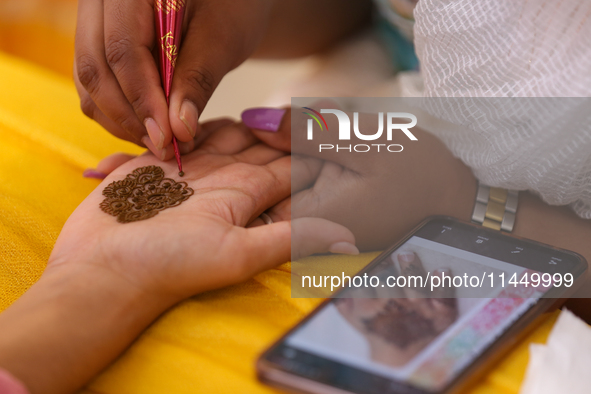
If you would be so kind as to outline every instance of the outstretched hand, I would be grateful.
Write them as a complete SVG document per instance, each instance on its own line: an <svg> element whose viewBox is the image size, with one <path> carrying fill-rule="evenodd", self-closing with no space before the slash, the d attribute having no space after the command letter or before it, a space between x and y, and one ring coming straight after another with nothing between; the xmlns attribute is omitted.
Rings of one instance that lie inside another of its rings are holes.
<svg viewBox="0 0 591 394"><path fill-rule="evenodd" d="M239 282L261 271L291 259L291 222L285 221L245 229L264 211L291 196L290 169L291 157L258 141L244 126L224 122L197 150L183 157L186 175L182 178L177 177L174 162L161 163L151 155L145 155L129 160L113 171L105 180L77 209L65 225L51 256L48 269L74 264L86 264L99 265L123 277L149 292L180 300L200 292ZM158 215L142 221L122 224L99 209L99 205L104 198L101 191L112 181L123 179L135 169L157 164L164 169L165 176L179 182L186 182L195 194L176 207L161 211ZM355 243L352 234L343 227L324 220L304 219L309 227L309 243L302 239L298 252L306 254L328 251L333 243L344 242Z"/></svg>
<svg viewBox="0 0 591 394"><path fill-rule="evenodd" d="M31 392L58 393L75 391L112 361L151 323L168 308L186 298L201 292L237 283L290 259L290 249L302 254L326 252L336 243L354 244L354 237L346 228L323 219L313 218L300 219L307 230L301 239L291 242L291 225L289 221L257 226L255 220L263 211L290 196L290 156L261 143L243 126L222 121L199 148L183 157L186 177L179 178L173 162L162 163L150 153L133 159L119 156L118 166L82 203L67 221L57 241L44 274L18 301L0 315L0 365L26 384ZM157 214L140 211L143 220L131 221L139 216L120 216L122 208L158 209ZM152 166L148 173L157 174L145 183L138 177L122 181L137 169ZM142 193L122 202L115 197L129 194L128 186L134 189L141 184ZM104 204L100 207L106 197L115 204ZM119 181L117 191L109 185Z"/></svg>

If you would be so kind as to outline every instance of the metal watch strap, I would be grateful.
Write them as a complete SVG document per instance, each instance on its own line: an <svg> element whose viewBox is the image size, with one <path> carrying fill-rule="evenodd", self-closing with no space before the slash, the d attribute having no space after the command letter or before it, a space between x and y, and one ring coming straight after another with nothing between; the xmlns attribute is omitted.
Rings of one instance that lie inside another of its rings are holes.
<svg viewBox="0 0 591 394"><path fill-rule="evenodd" d="M510 232L512 231L515 223L516 214L518 203L518 191L486 186L479 183L474 209L472 216L472 221L488 228Z"/></svg>

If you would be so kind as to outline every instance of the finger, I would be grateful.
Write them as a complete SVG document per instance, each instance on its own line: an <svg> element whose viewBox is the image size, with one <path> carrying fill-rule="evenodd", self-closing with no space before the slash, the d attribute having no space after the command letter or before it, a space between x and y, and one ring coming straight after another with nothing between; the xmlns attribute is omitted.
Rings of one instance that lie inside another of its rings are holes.
<svg viewBox="0 0 591 394"><path fill-rule="evenodd" d="M245 280L260 272L273 268L291 260L291 222L282 222L258 227L243 229L241 242L243 252L233 258L239 260L238 264L239 270L239 280Z"/></svg>
<svg viewBox="0 0 591 394"><path fill-rule="evenodd" d="M220 118L212 119L202 123L200 128L203 132L207 132L211 133L225 126L236 123L235 121L231 119L226 117L224 117Z"/></svg>
<svg viewBox="0 0 591 394"><path fill-rule="evenodd" d="M291 180L292 184L292 195L293 195L305 189L311 188L314 184L319 175L323 165L323 161L315 158L298 155L291 155L291 166L292 176Z"/></svg>
<svg viewBox="0 0 591 394"><path fill-rule="evenodd" d="M245 226L247 228L257 227L265 225L267 225L263 219L259 216L260 217L255 218L252 222Z"/></svg>
<svg viewBox="0 0 591 394"><path fill-rule="evenodd" d="M287 197L272 207L266 210L265 212L271 220L274 223L282 221L291 221L291 197ZM259 216L246 226L248 227L255 227L260 225L264 225L268 224Z"/></svg>
<svg viewBox="0 0 591 394"><path fill-rule="evenodd" d="M327 220L318 218L302 218L292 222L283 222L247 229L245 238L246 250L241 255L243 259L241 265L246 268L244 274L245 279L264 270L269 269L288 261L296 260L309 255L328 252L332 250L338 253L359 254L354 245L355 239L352 233L345 227ZM344 244L348 245L348 249L343 247Z"/></svg>
<svg viewBox="0 0 591 394"><path fill-rule="evenodd" d="M292 221L292 260L296 260L314 254L329 252L339 254L358 255L359 251L355 246L355 238L352 232L344 226L321 218L300 218Z"/></svg>
<svg viewBox="0 0 591 394"><path fill-rule="evenodd" d="M146 132L120 88L106 61L104 51L103 22L103 6L101 1L81 1L78 6L78 20L75 44L75 53L74 78L81 100L82 111L89 117L97 121L110 132L116 136L139 144L142 137Z"/></svg>
<svg viewBox="0 0 591 394"><path fill-rule="evenodd" d="M256 178L254 174L250 176L246 174L237 182L247 195L253 196L252 201L253 207L251 216L246 219L249 219L243 222L245 224L253 220L270 207L275 205L289 196L291 191L290 172L290 157L286 156L262 166L249 166L255 168L257 173ZM232 166L226 167L232 172ZM245 165L238 163L241 167Z"/></svg>
<svg viewBox="0 0 591 394"><path fill-rule="evenodd" d="M284 221L292 219L292 196L301 201L306 199L309 201L313 199L314 190L308 187L313 183L322 167L322 161L316 159L303 156L297 156L291 155L291 196L281 201L266 211L274 222ZM265 224L264 221L257 217L248 226L256 226ZM312 213L314 212L315 203L311 203L307 212ZM303 217L304 212L299 211L299 217Z"/></svg>
<svg viewBox="0 0 591 394"><path fill-rule="evenodd" d="M155 157L162 161L168 161L175 157L173 145L169 145L161 149L157 148L147 135L142 138L142 142L150 151Z"/></svg>
<svg viewBox="0 0 591 394"><path fill-rule="evenodd" d="M231 124L226 126L221 127L209 136L200 146L200 150L208 153L222 155L235 155L256 144L258 141L242 124Z"/></svg>
<svg viewBox="0 0 591 394"><path fill-rule="evenodd" d="M199 188L203 197L202 202L208 206L214 205L221 216L234 225L243 227L250 223L264 211L288 197L290 193L290 162L289 157L284 157L262 166L238 162L230 157L220 156L214 161L210 155L203 155L187 163L187 170L185 174L188 180L199 180ZM236 198L232 200L230 204L216 204L216 190L221 188L225 193L230 192L236 193ZM202 176L211 172L213 167L216 171L216 177ZM220 162L222 158L228 159ZM190 155L200 154L195 152Z"/></svg>
<svg viewBox="0 0 591 394"><path fill-rule="evenodd" d="M78 89L82 111L85 115L99 124L112 135L116 137L136 144L140 146L144 146L143 142L130 133L103 113L94 102L88 93L81 87ZM80 83L75 80L75 84L77 87Z"/></svg>
<svg viewBox="0 0 591 394"><path fill-rule="evenodd" d="M265 212L271 219L273 223L284 221L291 221L291 197L288 197L267 210ZM246 227L254 227L267 224L260 216L256 218L251 222Z"/></svg>
<svg viewBox="0 0 591 394"><path fill-rule="evenodd" d="M294 167L292 174L292 185L296 186L294 190L300 189L301 191L292 193L292 218L312 216L320 216L336 218L343 216L333 209L337 206L329 201L327 204L328 199L323 197L324 193L320 193L314 186L315 182L323 183L323 180L333 180L336 187L338 183L345 181L342 176L343 170L342 166L334 163L313 159L319 161L315 163L310 160L311 166L309 174L305 174L306 168ZM311 183L306 187L306 181ZM335 188L336 191L341 187ZM332 194L331 196L339 197Z"/></svg>
<svg viewBox="0 0 591 394"><path fill-rule="evenodd" d="M97 166L96 170L104 174L109 174L117 168L137 156L123 153L116 153L102 159Z"/></svg>
<svg viewBox="0 0 591 394"><path fill-rule="evenodd" d="M132 106L137 118L144 126L154 146L160 151L169 145L172 139L168 116L168 108L162 87L157 65L151 51L155 41L153 8L151 1L126 1L104 0L104 44L107 63L114 74L127 100ZM189 141L194 137L187 134L180 141Z"/></svg>
<svg viewBox="0 0 591 394"><path fill-rule="evenodd" d="M206 122L201 125L201 132L192 140L188 142L179 142L179 149L182 155L187 154L193 151L199 147L208 137L216 131L221 128L235 123L234 121L228 118L220 118Z"/></svg>
<svg viewBox="0 0 591 394"><path fill-rule="evenodd" d="M184 36L183 47L178 56L172 84L168 116L172 131L179 140L186 141L186 136L196 135L201 132L198 122L199 117L217 86L225 74L237 65L234 60L237 52L231 50L221 43L221 37L228 35L216 30L218 26L204 6L199 12L206 12L202 17L198 15L190 20Z"/></svg>
<svg viewBox="0 0 591 394"><path fill-rule="evenodd" d="M274 149L262 143L258 143L233 156L238 160L242 162L257 165L263 165L275 160L286 155L284 152Z"/></svg>
<svg viewBox="0 0 591 394"><path fill-rule="evenodd" d="M291 116L288 108L253 108L242 111L241 118L246 127L251 129L256 137L270 146L287 152L291 152Z"/></svg>
<svg viewBox="0 0 591 394"><path fill-rule="evenodd" d="M210 171L212 167L218 168L223 167L237 161L243 164L247 164L232 156L236 154L258 142L245 128L226 118L223 118L204 123L202 133L196 136L194 140L180 143L179 146L181 153L187 155L186 160L185 174L196 179ZM168 161L174 158L174 150L172 144L162 149L157 149L150 140L145 136L143 141L147 148L156 156L164 161ZM210 154L211 156L196 161L194 155L203 155ZM219 155L224 155L226 160L221 162ZM266 160L267 163L272 160Z"/></svg>

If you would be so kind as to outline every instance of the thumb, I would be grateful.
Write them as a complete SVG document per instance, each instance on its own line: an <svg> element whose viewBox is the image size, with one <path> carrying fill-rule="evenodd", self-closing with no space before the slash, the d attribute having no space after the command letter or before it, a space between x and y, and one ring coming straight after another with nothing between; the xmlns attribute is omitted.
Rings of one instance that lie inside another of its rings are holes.
<svg viewBox="0 0 591 394"><path fill-rule="evenodd" d="M137 156L123 153L116 153L106 157L99 162L96 169L90 168L86 169L83 174L84 178L88 178L103 179L117 168L122 165L136 157Z"/></svg>
<svg viewBox="0 0 591 394"><path fill-rule="evenodd" d="M355 244L355 237L351 231L343 225L321 218L306 217L292 220L292 260L296 260L313 254L324 253L328 252L338 254L358 255L359 251Z"/></svg>
<svg viewBox="0 0 591 394"><path fill-rule="evenodd" d="M199 23L193 23L189 29L178 57L171 89L169 111L169 118L172 131L175 137L182 142L188 142L194 139L201 131L198 121L200 116L213 93L227 72L233 68L234 61L232 53L222 52L215 46L216 39L209 39L207 32L202 31L195 27Z"/></svg>
<svg viewBox="0 0 591 394"><path fill-rule="evenodd" d="M309 255L320 253L358 254L359 250L355 246L355 238L352 232L342 225L319 218L298 218L291 222L285 221L246 229L245 249L243 255L246 259L243 266L248 267L246 274L248 277L260 272L274 267L287 261L296 260Z"/></svg>

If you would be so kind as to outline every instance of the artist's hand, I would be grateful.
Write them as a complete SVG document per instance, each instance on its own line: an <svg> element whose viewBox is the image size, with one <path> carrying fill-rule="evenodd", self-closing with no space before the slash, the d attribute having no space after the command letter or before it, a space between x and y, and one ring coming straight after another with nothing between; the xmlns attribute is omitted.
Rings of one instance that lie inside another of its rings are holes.
<svg viewBox="0 0 591 394"><path fill-rule="evenodd" d="M266 30L273 1L249 0L200 0L188 1L185 15L184 36L174 75L169 109L162 89L155 55L158 50L154 19L154 0L139 1L87 0L79 2L74 77L84 113L99 123L115 136L146 146L159 158L166 160L173 156L171 141L173 133L180 142L191 142L199 132L198 117L224 75L244 61L256 48Z"/></svg>
<svg viewBox="0 0 591 394"><path fill-rule="evenodd" d="M292 173L295 179L312 171L318 175L302 192L292 194L292 199L283 201L268 212L274 221L300 217L321 217L346 226L355 234L358 248L366 250L376 250L387 246L401 237L426 217L432 215L446 215L468 219L472 208L475 191L475 179L470 170L447 149L436 137L416 127L411 130L419 141L411 141L400 131L394 134L391 144L401 144L405 149L398 153L388 153L383 146L380 153L351 153L342 150L337 153L335 149L319 151L318 143L335 144L339 126L334 115L324 115L329 131L317 131L312 142L306 140L306 123L309 118L300 111L274 112L265 113L244 111L243 118L245 124L251 127L258 138L277 149L292 153ZM360 114L360 130L377 130L377 114ZM259 124L276 124L275 130L262 130ZM352 140L339 142L342 146L356 143ZM310 167L310 157L318 160L314 166Z"/></svg>

